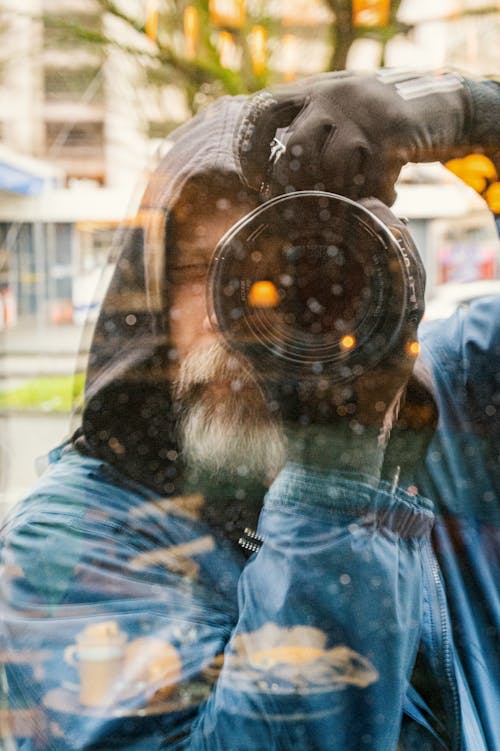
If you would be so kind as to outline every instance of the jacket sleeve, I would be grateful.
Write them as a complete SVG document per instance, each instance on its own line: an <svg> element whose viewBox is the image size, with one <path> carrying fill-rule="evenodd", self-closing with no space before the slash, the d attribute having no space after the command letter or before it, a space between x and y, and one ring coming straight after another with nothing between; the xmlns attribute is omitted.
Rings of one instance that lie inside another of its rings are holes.
<svg viewBox="0 0 500 751"><path fill-rule="evenodd" d="M222 751L237 747L241 751L303 749L308 751L358 749L388 751L397 747L404 696L418 645L421 601L421 552L430 528L432 512L401 492L393 496L387 486L377 490L346 478L325 478L297 467L281 476L271 490L258 526L263 545L245 568L239 582L239 614L216 685L191 734L189 751Z"/></svg>
<svg viewBox="0 0 500 751"><path fill-rule="evenodd" d="M71 452L51 464L32 494L10 513L0 531L0 745L30 751L87 751L98 748L145 751L172 747L173 739L188 734L198 706L212 688L201 672L209 659L223 650L236 618L236 590L242 564L231 551L220 546L206 525L197 520L198 496L181 496L158 500L152 493L123 477L106 463Z"/></svg>

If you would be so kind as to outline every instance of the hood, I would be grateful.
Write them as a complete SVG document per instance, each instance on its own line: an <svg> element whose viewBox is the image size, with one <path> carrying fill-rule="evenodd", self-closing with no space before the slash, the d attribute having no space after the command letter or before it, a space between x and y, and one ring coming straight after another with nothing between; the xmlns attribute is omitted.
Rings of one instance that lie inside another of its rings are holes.
<svg viewBox="0 0 500 751"><path fill-rule="evenodd" d="M178 409L172 395L172 372L177 356L169 327L173 270L169 268L177 248L175 236L177 218L190 230L192 217L199 210L211 217L213 211L227 212L226 223L232 224L241 210L246 213L261 201L260 189L250 187L246 178L260 188L268 176L262 159L258 174L249 170L248 145L260 109L247 97L224 97L182 127L169 139L170 149L151 177L135 218L117 233L114 273L103 300L91 343L81 424L72 441L79 451L104 460L118 469L123 475L163 496L184 494L192 488L212 496L211 503L205 503L207 518L215 527L231 528L237 540L246 525L254 528L264 491L262 486L232 478L187 477L177 439ZM316 387L316 376L312 389L295 375L289 383L286 376L272 384L277 396L268 397L267 405L279 405L281 417L295 424L308 424L312 421L329 427L333 416L339 424L351 420L348 412L344 421L331 398L327 404ZM321 194L315 193L314 204L320 218L331 213L321 211ZM300 212L296 210L293 221L299 227L303 220ZM269 160L269 148L262 147L261 152ZM269 132L261 140L269 145ZM316 373L314 361L309 369Z"/></svg>
<svg viewBox="0 0 500 751"><path fill-rule="evenodd" d="M246 102L246 97L224 97L176 131L169 140L172 146L151 177L134 221L120 229L115 240L115 264L113 276L103 300L90 347L81 425L73 437L73 444L79 451L109 462L129 478L151 488L161 496L185 493L185 482L176 440L176 419L169 378L169 363L174 355L169 333L169 300L167 280L169 255L172 251L172 211L181 199L204 202L208 191L243 189L244 182L234 141ZM256 201L258 193L250 191Z"/></svg>

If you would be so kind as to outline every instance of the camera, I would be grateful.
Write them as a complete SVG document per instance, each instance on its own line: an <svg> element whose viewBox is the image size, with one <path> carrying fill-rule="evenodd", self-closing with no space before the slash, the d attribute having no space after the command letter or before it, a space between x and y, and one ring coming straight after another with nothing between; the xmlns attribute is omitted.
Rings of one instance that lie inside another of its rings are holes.
<svg viewBox="0 0 500 751"><path fill-rule="evenodd" d="M209 271L208 300L209 309L230 348L243 353L263 377L273 379L305 379L323 374L333 382L347 382L400 352L402 343L413 336L423 311L424 274L415 246L404 224L379 202L373 202L383 208L382 219L364 205L332 193L317 191L301 191L276 197L259 206L236 223L224 236L216 247Z"/></svg>

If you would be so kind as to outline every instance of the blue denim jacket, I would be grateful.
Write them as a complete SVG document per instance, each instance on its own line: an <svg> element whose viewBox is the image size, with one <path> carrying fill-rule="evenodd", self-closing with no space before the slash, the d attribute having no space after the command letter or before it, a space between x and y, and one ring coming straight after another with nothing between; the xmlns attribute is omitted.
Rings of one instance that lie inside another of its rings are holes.
<svg viewBox="0 0 500 751"><path fill-rule="evenodd" d="M41 664L35 681L29 667L7 663L10 707L36 709L45 719L46 735L23 739L21 748L79 749L99 747L219 749L288 749L395 748L399 737L402 709L420 635L423 593L422 559L433 519L430 503L381 484L377 488L344 475L325 474L290 464L282 471L266 498L258 531L263 545L244 567L244 560L179 504L155 505L143 489L128 482L104 463L64 451L48 470L37 490L14 514L4 528L2 595L5 605L1 635L3 651L32 651ZM172 694L163 703L143 689L117 686L111 707L86 708L79 701L77 671L64 657L88 625L115 622L128 641L154 637L174 647L183 665ZM189 544L185 556L174 552Z"/></svg>
<svg viewBox="0 0 500 751"><path fill-rule="evenodd" d="M51 465L33 493L11 515L2 528L0 648L2 662L0 711L10 713L1 728L9 748L58 751L122 748L128 751L160 749L220 750L317 749L450 749L454 751L491 751L499 748L498 674L498 421L492 408L498 403L499 300L475 304L446 324L428 326L421 337L424 355L432 368L442 418L420 478L420 488L435 501L436 525L429 501L382 483L288 464L268 492L255 538L257 551L249 562L198 518L196 497L159 499L105 463L67 450L54 452ZM108 696L91 706L81 700L85 652L79 649L80 666L68 658L91 627L111 623L120 636L120 669L113 677L109 646L101 653L101 681L109 681ZM432 703L438 695L445 717Z"/></svg>

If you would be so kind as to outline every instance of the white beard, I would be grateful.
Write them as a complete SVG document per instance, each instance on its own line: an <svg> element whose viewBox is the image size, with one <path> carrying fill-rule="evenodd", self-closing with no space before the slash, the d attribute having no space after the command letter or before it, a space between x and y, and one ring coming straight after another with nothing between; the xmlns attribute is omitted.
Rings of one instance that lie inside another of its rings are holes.
<svg viewBox="0 0 500 751"><path fill-rule="evenodd" d="M184 458L190 466L199 467L215 474L221 472L259 479L271 480L283 466L285 460L286 442L283 430L279 422L271 414L263 394L248 368L244 366L238 358L229 354L221 345L216 343L207 348L196 351L187 356L181 364L179 374L174 386L174 396L183 409L179 423L179 434Z"/></svg>

